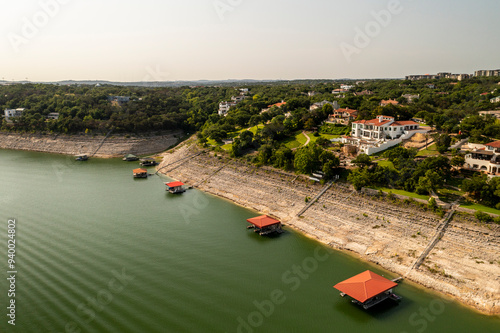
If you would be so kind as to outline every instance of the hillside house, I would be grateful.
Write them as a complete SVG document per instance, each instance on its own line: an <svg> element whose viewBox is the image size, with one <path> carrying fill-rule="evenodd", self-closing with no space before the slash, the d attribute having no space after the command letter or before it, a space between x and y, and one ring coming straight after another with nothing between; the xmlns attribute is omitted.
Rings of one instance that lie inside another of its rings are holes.
<svg viewBox="0 0 500 333"><path fill-rule="evenodd" d="M385 150L398 144L404 140L409 139L416 133L426 133L428 130L420 128L420 125L414 121L395 121L395 117L379 115L377 118L370 120L361 120L353 122L351 136L342 138L342 142L357 147L359 153L363 153L369 155Z"/></svg>
<svg viewBox="0 0 500 333"><path fill-rule="evenodd" d="M380 106L384 107L390 105L399 105L399 102L395 100L390 99L388 100L382 100L380 104Z"/></svg>
<svg viewBox="0 0 500 333"><path fill-rule="evenodd" d="M340 107L337 101L332 102L324 100L325 101L315 103L310 106L310 111L312 111L323 108L324 106L328 104L332 106L333 110L336 110L340 108Z"/></svg>
<svg viewBox="0 0 500 333"><path fill-rule="evenodd" d="M474 145L476 148L471 152L465 156L465 163L464 168L476 171L484 172L491 176L500 176L500 141L496 141L485 145Z"/></svg>
<svg viewBox="0 0 500 333"><path fill-rule="evenodd" d="M339 109L335 110L333 114L328 117L328 121L326 122L347 125L352 121L356 119L358 115L358 111L356 110L346 108L344 109Z"/></svg>

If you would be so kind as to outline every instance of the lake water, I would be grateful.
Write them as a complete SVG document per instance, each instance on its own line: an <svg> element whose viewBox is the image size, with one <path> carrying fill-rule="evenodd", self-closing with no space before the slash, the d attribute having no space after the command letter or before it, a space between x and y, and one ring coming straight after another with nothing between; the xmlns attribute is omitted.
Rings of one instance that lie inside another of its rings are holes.
<svg viewBox="0 0 500 333"><path fill-rule="evenodd" d="M157 176L136 180L132 179L132 170L138 166L137 162L92 159L87 162L74 162L71 157L28 152L0 151L0 232L1 236L0 289L2 309L0 332L295 332L500 332L500 318L483 316L422 289L403 282L395 291L404 298L398 306L390 301L370 311L362 310L332 288L334 284L368 269L391 278L395 276L381 269L327 248L290 230L276 238L261 237L246 228L246 219L259 214L197 190L190 190L179 196L165 192L164 178ZM8 296L7 237L9 219L16 219L15 298ZM10 299L15 299L15 326L8 324Z"/></svg>

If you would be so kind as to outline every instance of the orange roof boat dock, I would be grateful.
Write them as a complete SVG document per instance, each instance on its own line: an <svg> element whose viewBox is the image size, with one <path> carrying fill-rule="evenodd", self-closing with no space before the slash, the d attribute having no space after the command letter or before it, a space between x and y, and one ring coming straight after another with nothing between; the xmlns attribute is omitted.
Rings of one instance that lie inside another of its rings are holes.
<svg viewBox="0 0 500 333"><path fill-rule="evenodd" d="M281 228L282 226L281 222L278 220L265 215L260 216L248 219L246 220L251 224L247 228L249 229L254 228L256 233L258 233L261 235L265 235L276 232L279 233L283 232Z"/></svg>
<svg viewBox="0 0 500 333"><path fill-rule="evenodd" d="M400 279L390 280L385 278L368 270L337 284L333 287L341 292L341 296L347 295L353 298L353 302L360 305L365 309L367 309L389 298L394 300L399 301L400 297L392 293L392 289L398 285L395 281Z"/></svg>

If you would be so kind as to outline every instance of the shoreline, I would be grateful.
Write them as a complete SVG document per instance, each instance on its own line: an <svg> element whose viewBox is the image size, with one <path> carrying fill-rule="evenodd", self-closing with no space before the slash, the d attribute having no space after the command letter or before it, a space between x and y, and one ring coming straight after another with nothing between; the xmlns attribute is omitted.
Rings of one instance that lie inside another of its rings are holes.
<svg viewBox="0 0 500 333"><path fill-rule="evenodd" d="M128 137L125 135L111 135L109 138L102 135L70 135L56 134L50 135L44 134L12 133L0 132L0 149L20 150L27 151L59 154L70 155L86 154L98 158L111 158L122 157L126 154L144 155L162 152L178 143L183 133L179 131L159 135L139 137Z"/></svg>
<svg viewBox="0 0 500 333"><path fill-rule="evenodd" d="M495 264L500 242L499 227L495 225L492 231L473 223L463 214L453 218L445 234L420 268L406 275L408 269L425 247L440 219L429 212L417 211L411 207L401 207L357 193L347 199L351 190L341 184L336 184L330 189L300 218L294 215L305 206L304 197L313 198L323 186L309 183L305 177L266 167L257 168L243 162L213 156L209 153L176 162L201 150L191 139L173 149L163 154L163 161L158 168L165 167L159 172L169 177L180 180L201 190L248 209L278 217L286 226L303 235L324 245L403 277L418 287L425 288L440 297L453 299L469 309L485 315L496 316L500 315L500 300L498 294L500 283L500 261ZM377 208L387 209L386 213L377 215ZM474 239L475 234L480 240Z"/></svg>

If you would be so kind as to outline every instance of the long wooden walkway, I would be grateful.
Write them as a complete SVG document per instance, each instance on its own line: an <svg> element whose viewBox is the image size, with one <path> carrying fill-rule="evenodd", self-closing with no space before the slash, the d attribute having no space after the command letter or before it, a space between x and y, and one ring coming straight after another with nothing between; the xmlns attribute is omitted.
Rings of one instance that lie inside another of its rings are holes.
<svg viewBox="0 0 500 333"><path fill-rule="evenodd" d="M326 193L327 190L330 189L333 184L334 184L335 180L333 180L328 183L324 187L315 197L308 202L308 204L296 215L299 217L305 213L324 193Z"/></svg>
<svg viewBox="0 0 500 333"><path fill-rule="evenodd" d="M196 187L205 182L211 178L216 174L226 167L231 163L231 160L229 160L229 161L220 167L218 168L208 176L200 181L196 182L198 183L193 184L193 187Z"/></svg>
<svg viewBox="0 0 500 333"><path fill-rule="evenodd" d="M454 203L449 211L438 226L435 235L419 257L410 268L406 275L406 276L414 269L418 269L428 255L443 236L446 228L451 220L456 210L459 206L458 204Z"/></svg>
<svg viewBox="0 0 500 333"><path fill-rule="evenodd" d="M176 161L163 166L156 171L155 175L158 175L160 171L168 167L171 167L172 165L176 165L174 168L170 170L170 171L178 167L189 159L205 153L205 151L200 151L200 152L193 154L183 158ZM179 164L177 165L175 164ZM181 162L183 163L180 163Z"/></svg>
<svg viewBox="0 0 500 333"><path fill-rule="evenodd" d="M102 147L107 138L110 136L113 130L113 127L111 130L110 129L104 138L103 138L98 147L93 153L93 154L89 156L92 157L102 148Z"/></svg>

